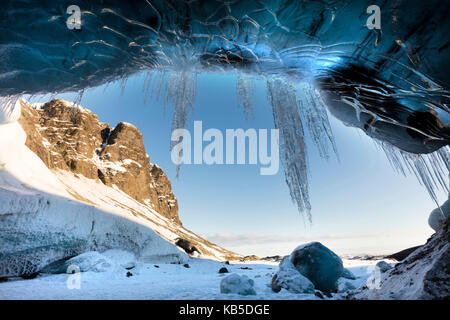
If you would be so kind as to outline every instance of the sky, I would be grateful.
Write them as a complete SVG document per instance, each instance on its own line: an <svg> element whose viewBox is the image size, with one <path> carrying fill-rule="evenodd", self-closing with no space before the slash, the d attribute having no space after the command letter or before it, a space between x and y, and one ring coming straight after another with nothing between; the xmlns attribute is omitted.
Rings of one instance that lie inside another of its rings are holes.
<svg viewBox="0 0 450 320"><path fill-rule="evenodd" d="M405 177L397 173L390 165L382 150L360 130L347 127L330 115L330 122L337 145L340 161L333 157L327 161L321 158L311 140L307 140L309 158L310 194L312 209L312 224L301 214L291 200L282 167L276 175L260 175L259 165L181 165L180 178L176 179L176 167L169 152L173 109L171 105L164 107L164 97L146 96L144 89L144 75L138 75L129 79L123 89L120 82L88 90L83 95L80 104L96 113L100 120L113 126L122 121L134 124L143 134L146 150L152 162L163 168L171 181L173 191L178 199L180 219L185 227L219 245L245 255L255 254L260 256L285 255L301 244L312 241L319 241L340 255L365 254L386 254L424 243L433 232L427 222L429 213L437 206L414 176ZM193 121L202 120L203 130L216 127L225 135L225 129L274 129L273 118L263 81L256 81L254 91L254 114L247 119L244 112L237 104L236 75L200 74L197 81L197 93L193 110L190 114L186 128L193 133ZM56 98L75 100L78 94L58 94ZM438 194L440 205L446 200L447 195L442 192ZM51 98L47 95L31 100L45 102Z"/></svg>

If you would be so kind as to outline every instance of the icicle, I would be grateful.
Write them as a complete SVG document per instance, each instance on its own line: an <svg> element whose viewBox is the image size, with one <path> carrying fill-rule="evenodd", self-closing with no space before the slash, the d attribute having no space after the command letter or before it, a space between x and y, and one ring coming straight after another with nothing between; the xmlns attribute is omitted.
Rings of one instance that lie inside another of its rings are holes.
<svg viewBox="0 0 450 320"><path fill-rule="evenodd" d="M297 90L297 100L302 120L304 121L313 141L317 148L321 157L327 159L330 157L329 151L330 147L338 159L339 158L334 138L329 121L327 112L323 102L321 100L319 94L311 84L303 82L296 86Z"/></svg>
<svg viewBox="0 0 450 320"><path fill-rule="evenodd" d="M149 96L150 86L152 82L154 75L154 74L153 70L149 70L146 74L146 76L144 80L144 84L142 90L144 94L144 104L146 104Z"/></svg>
<svg viewBox="0 0 450 320"><path fill-rule="evenodd" d="M20 103L17 103L19 99L20 95L14 95L12 96L0 97L0 124L8 123L16 121L20 118L21 112L21 107Z"/></svg>
<svg viewBox="0 0 450 320"><path fill-rule="evenodd" d="M284 169L286 182L290 191L291 198L298 208L301 213L306 212L307 217L310 222L312 221L308 187L307 155L306 148L303 125L299 114L295 90L291 84L279 78L267 80L267 89L269 101L272 107L275 126L280 132L280 151L281 159Z"/></svg>
<svg viewBox="0 0 450 320"><path fill-rule="evenodd" d="M167 94L166 98L166 102L174 105L174 112L172 124L172 130L184 128L187 122L188 114L191 109L192 109L196 94L196 74L186 71L180 72L172 72L168 81L170 85L166 85ZM170 148L171 152L177 142L171 141ZM177 178L179 177L180 171L180 164L177 167ZM181 150L180 157L183 151Z"/></svg>
<svg viewBox="0 0 450 320"><path fill-rule="evenodd" d="M439 207L436 192L440 189L449 193L449 186L447 181L449 172L450 147L446 146L433 153L427 154L414 154L403 151L386 142L376 140L377 144L383 149L391 165L399 172L406 176L407 172L413 173L419 181L427 190L430 196Z"/></svg>
<svg viewBox="0 0 450 320"><path fill-rule="evenodd" d="M82 98L84 94L84 89L80 91L79 92L77 95L74 100L71 108L71 112L79 111L78 110L82 100Z"/></svg>
<svg viewBox="0 0 450 320"><path fill-rule="evenodd" d="M238 100L238 105L243 107L244 112L247 119L251 116L253 116L253 84L250 78L245 77L240 71L237 76L237 84L236 89Z"/></svg>
<svg viewBox="0 0 450 320"><path fill-rule="evenodd" d="M123 96L125 91L126 86L128 79L128 78L129 77L125 76L121 78L121 84L120 82L121 90L121 96Z"/></svg>

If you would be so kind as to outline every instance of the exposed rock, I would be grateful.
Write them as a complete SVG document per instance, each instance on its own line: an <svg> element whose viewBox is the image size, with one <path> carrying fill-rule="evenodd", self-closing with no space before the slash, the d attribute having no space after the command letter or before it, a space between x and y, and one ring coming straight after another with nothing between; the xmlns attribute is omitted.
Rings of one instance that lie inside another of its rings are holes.
<svg viewBox="0 0 450 320"><path fill-rule="evenodd" d="M195 252L199 252L197 248L188 240L179 238L179 239L176 240L175 244L181 248L187 253L189 254L193 254Z"/></svg>
<svg viewBox="0 0 450 320"><path fill-rule="evenodd" d="M283 258L283 256L276 255L274 256L269 256L261 258L261 260L267 261L280 262Z"/></svg>
<svg viewBox="0 0 450 320"><path fill-rule="evenodd" d="M228 294L251 295L256 295L254 288L254 281L246 276L240 276L236 274L232 274L224 278L223 278L220 284L220 292L223 293Z"/></svg>
<svg viewBox="0 0 450 320"><path fill-rule="evenodd" d="M290 254L290 260L295 267L299 272L313 283L315 287L325 293L335 292L337 289L337 281L342 275L344 271L342 260L333 252L318 242L312 242L298 247Z"/></svg>
<svg viewBox="0 0 450 320"><path fill-rule="evenodd" d="M224 267L223 267L219 270L219 274L228 273L229 273L228 269Z"/></svg>
<svg viewBox="0 0 450 320"><path fill-rule="evenodd" d="M262 260L257 256L255 255L250 255L248 256L243 257L245 258L240 259L241 262L254 261Z"/></svg>
<svg viewBox="0 0 450 320"><path fill-rule="evenodd" d="M41 273L39 272L34 272L34 273L27 275L21 275L21 278L27 280L34 279Z"/></svg>
<svg viewBox="0 0 450 320"><path fill-rule="evenodd" d="M190 266L191 265L187 264L182 265L186 268L190 268Z"/></svg>
<svg viewBox="0 0 450 320"><path fill-rule="evenodd" d="M402 261L416 250L421 247L423 246L421 245L419 246L417 246L402 250L391 255L384 257L387 259L391 259L399 261Z"/></svg>
<svg viewBox="0 0 450 320"><path fill-rule="evenodd" d="M279 270L277 274L272 278L271 287L274 292L279 292L283 288L289 291L296 293L314 293L314 287L313 283L299 272L292 263L289 256L284 257L279 266Z"/></svg>
<svg viewBox="0 0 450 320"><path fill-rule="evenodd" d="M281 286L278 282L278 276L276 273L272 278L271 283L271 287L273 291L277 293L281 291L282 287Z"/></svg>
<svg viewBox="0 0 450 320"><path fill-rule="evenodd" d="M142 134L135 126L122 122L111 128L108 124L99 122L98 117L90 111L80 106L75 106L72 102L56 99L44 104L37 109L22 100L22 115L19 121L27 135L26 145L45 163L48 168L64 170L79 174L91 179L98 179L108 186L114 185L134 199L149 206L162 215L181 225L178 215L178 202L171 190L171 183L162 169L156 165L150 163L150 159L145 150Z"/></svg>
<svg viewBox="0 0 450 320"><path fill-rule="evenodd" d="M315 296L321 299L324 299L324 297L322 293L318 290L315 290L314 295L315 293Z"/></svg>
<svg viewBox="0 0 450 320"><path fill-rule="evenodd" d="M356 293L351 297L358 299L366 298L371 299L450 299L450 223L448 220L427 242L425 245L417 249L401 262L396 264L393 268L384 273L379 275L380 278L379 285L371 288L367 288Z"/></svg>

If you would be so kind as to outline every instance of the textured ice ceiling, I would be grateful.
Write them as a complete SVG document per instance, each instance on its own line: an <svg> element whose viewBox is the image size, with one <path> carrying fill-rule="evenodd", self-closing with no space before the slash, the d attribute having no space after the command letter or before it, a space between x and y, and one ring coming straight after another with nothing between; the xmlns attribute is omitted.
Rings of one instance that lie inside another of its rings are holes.
<svg viewBox="0 0 450 320"><path fill-rule="evenodd" d="M273 108L275 126L280 128L282 156L286 178L293 199L301 210L309 211L305 131L309 131L320 153L326 158L335 147L325 108L346 124L359 128L380 143L395 167L402 171L409 170L415 173L435 199L435 189L441 187L448 191L446 180L448 174L450 131L449 93L450 79L448 64L450 53L448 32L450 28L449 5L440 0L346 1L281 0L277 1L242 0L238 1L162 1L140 0L130 1L110 0L2 1L0 16L0 94L6 102L23 94L57 93L83 90L143 72L149 73L147 87L157 91L164 86L168 98L175 106L174 127L183 127L195 98L195 74L207 72L234 72L238 73L237 92L247 114L251 112L252 78L266 78L268 98ZM78 5L82 10L80 30L69 30L65 24L69 16L66 11L69 5ZM381 30L366 28L367 7L375 4L381 8Z"/></svg>

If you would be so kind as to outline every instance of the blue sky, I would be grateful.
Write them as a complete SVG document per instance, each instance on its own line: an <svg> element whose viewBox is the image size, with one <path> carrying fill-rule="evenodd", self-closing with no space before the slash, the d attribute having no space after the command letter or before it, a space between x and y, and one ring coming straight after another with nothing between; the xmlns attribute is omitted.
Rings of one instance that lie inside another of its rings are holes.
<svg viewBox="0 0 450 320"><path fill-rule="evenodd" d="M176 167L171 161L169 149L172 119L172 107L164 111L163 98L149 97L144 104L144 77L140 75L129 79L122 93L120 82L104 87L94 88L84 93L81 104L96 113L100 120L114 126L121 121L132 123L143 133L145 146L152 162L162 167L171 179L173 190L179 201L179 214L184 226L218 244L240 253L261 255L287 254L299 244L311 241L320 241L340 254L374 254L387 253L423 243L433 233L427 223L428 215L436 206L426 191L413 176L405 178L394 171L389 164L383 152L362 131L346 127L336 119L330 118L340 157L340 162L333 158L327 162L320 158L312 141L308 141L311 198L313 221L311 225L300 214L291 201L282 168L274 176L260 176L258 165L182 165L180 179L176 179ZM243 110L237 106L236 76L207 74L198 76L197 95L194 110L190 113L187 128L192 130L194 120L202 120L204 130L215 127L220 130L242 128L273 129L273 119L270 106L267 101L264 82L256 82L254 95L255 107L254 117L246 119ZM63 94L56 97L71 100L75 100L76 94ZM48 101L48 95L32 101ZM446 197L442 191L439 195L441 204Z"/></svg>

